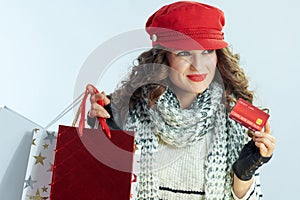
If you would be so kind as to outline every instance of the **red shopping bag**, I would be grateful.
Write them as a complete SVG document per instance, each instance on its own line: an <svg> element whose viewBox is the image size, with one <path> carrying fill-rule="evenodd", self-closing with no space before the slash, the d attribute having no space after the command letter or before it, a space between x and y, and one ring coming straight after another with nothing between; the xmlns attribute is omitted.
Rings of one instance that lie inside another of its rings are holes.
<svg viewBox="0 0 300 200"><path fill-rule="evenodd" d="M129 131L115 130L110 131L104 119L99 119L102 129L91 129L83 128L84 117L85 113L85 102L88 94L87 91L81 106L81 120L78 128L70 126L66 126L60 125L58 133L52 180L50 198L52 200L69 200L67 199L77 200L130 200L130 194L133 162L134 140L134 133Z"/></svg>

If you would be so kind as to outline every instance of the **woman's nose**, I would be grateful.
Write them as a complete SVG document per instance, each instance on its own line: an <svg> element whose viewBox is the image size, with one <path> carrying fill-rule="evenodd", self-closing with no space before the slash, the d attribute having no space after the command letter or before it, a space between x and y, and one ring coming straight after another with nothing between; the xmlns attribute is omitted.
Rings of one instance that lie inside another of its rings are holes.
<svg viewBox="0 0 300 200"><path fill-rule="evenodd" d="M193 57L191 64L191 68L197 71L201 70L201 69L205 68L206 62L204 58L200 55L198 54L194 54Z"/></svg>

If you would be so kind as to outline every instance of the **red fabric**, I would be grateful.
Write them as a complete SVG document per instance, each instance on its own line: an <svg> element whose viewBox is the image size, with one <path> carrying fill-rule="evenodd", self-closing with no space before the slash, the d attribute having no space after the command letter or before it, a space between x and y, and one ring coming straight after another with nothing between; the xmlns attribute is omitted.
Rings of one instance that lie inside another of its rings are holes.
<svg viewBox="0 0 300 200"><path fill-rule="evenodd" d="M153 46L159 44L167 48L185 50L208 49L220 49L229 45L223 40L224 36L222 29L225 24L224 12L215 7L197 2L181 1L164 6L154 13L147 21L146 26L146 30L149 34L152 41Z"/></svg>
<svg viewBox="0 0 300 200"><path fill-rule="evenodd" d="M110 140L101 129L83 129L83 136L79 137L77 127L59 126L52 181L50 199L55 200L66 200L70 199L75 200L98 200L102 199L109 200L125 200L130 198L130 188L131 184L133 159L134 141L133 132L125 132L112 130L112 136Z"/></svg>

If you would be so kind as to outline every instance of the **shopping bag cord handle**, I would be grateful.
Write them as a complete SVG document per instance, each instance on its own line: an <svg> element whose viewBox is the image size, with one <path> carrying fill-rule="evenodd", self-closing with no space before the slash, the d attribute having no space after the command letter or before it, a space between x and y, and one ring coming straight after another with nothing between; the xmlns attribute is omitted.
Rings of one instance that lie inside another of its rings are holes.
<svg viewBox="0 0 300 200"><path fill-rule="evenodd" d="M46 126L43 128L46 130L54 124L60 119L64 116L70 111L72 110L74 106L75 106L81 102L82 102L82 99L85 93L86 92L83 92L66 108L56 117ZM78 114L77 119L79 116ZM75 119L74 120L75 122Z"/></svg>

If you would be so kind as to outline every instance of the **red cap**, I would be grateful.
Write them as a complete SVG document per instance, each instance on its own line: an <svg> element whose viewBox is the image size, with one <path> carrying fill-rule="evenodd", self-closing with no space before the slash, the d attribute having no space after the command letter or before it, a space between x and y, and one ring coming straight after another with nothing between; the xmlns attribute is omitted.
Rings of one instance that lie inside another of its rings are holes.
<svg viewBox="0 0 300 200"><path fill-rule="evenodd" d="M222 11L215 7L197 2L185 1L180 1L162 7L151 16L149 18L146 24L146 30L150 36L153 46L158 44L171 49L188 50L207 49L205 50L216 49L220 49L229 45L224 40L224 33L221 31L225 23L224 13Z"/></svg>

